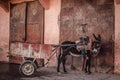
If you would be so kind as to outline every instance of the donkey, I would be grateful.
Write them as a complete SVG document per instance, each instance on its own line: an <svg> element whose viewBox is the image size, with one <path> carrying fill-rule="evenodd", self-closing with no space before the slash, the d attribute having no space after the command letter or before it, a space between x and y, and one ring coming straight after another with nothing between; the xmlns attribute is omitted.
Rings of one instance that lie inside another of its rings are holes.
<svg viewBox="0 0 120 80"><path fill-rule="evenodd" d="M63 68L64 72L68 72L66 70L65 64L66 64L67 55L77 56L77 57L81 55L82 55L82 50L78 51L77 48L78 43L77 45L76 42L69 41L65 41L61 43L60 52L59 56L58 57L58 61L57 72L60 72L60 68L59 70L61 62L63 64ZM84 43L87 45L89 42L89 37L85 37L87 38L84 38ZM90 54L90 50L86 50L86 53L89 54ZM88 68L89 70L87 71L90 71L90 68ZM89 55L88 57L90 57ZM80 37L80 39L81 39L81 38Z"/></svg>
<svg viewBox="0 0 120 80"><path fill-rule="evenodd" d="M98 55L102 54L103 49L102 48L102 42L100 34L99 33L97 37L94 33L93 35L95 39L92 43L91 48L91 52L92 50L91 54L94 58L95 64L94 63L95 67L95 72L97 72L97 63Z"/></svg>

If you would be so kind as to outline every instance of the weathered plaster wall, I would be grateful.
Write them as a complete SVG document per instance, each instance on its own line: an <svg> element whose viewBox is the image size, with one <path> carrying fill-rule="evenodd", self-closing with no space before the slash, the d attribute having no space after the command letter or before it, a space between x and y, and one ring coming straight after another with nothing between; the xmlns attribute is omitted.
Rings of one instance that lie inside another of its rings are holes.
<svg viewBox="0 0 120 80"><path fill-rule="evenodd" d="M4 51L0 51L0 61L8 61L9 60L7 56L7 53L5 53L9 51L9 12L6 12L4 9L0 7L0 48L4 49L2 50Z"/></svg>
<svg viewBox="0 0 120 80"><path fill-rule="evenodd" d="M104 49L101 54L103 53L105 55L101 55L98 61L99 63L97 64L102 65L114 66L113 65L113 49L114 31L114 2L115 1L111 0L108 2L103 2L99 3L100 0L97 1L93 0L62 0L61 5L63 6L61 6L60 23L60 42L62 42L66 40L74 41L79 39L81 36L85 36L85 34L90 37L90 39L94 40L93 33L102 35L101 36L103 45L103 49ZM83 26L83 24L86 24L86 26Z"/></svg>
<svg viewBox="0 0 120 80"><path fill-rule="evenodd" d="M115 51L115 52L114 56L115 54L114 61L114 67L115 65L114 69L115 73L120 73L120 4L116 4L116 2L115 3L115 49L114 47ZM115 1L116 1L116 0L115 0Z"/></svg>
<svg viewBox="0 0 120 80"><path fill-rule="evenodd" d="M84 36L83 29L86 33L86 34L92 38L93 37L92 35L93 33L97 34L101 34L102 38L104 42L108 42L112 36L114 32L113 33L114 28L113 25L113 21L114 9L113 2L107 4L105 3L101 3L101 5L97 4L99 3L94 1L95 0L90 1L86 0L62 0L62 4L60 5L62 5L60 17L60 42L64 41L65 40L69 40L74 41L78 39L79 39L80 36ZM86 26L82 26L82 24L87 24Z"/></svg>
<svg viewBox="0 0 120 80"><path fill-rule="evenodd" d="M45 25L44 31L45 29L44 34L44 43L47 44L58 44L59 42L59 20L58 22L59 17L61 4L61 0L51 0L50 4L50 8L47 10L45 10L45 19L44 17L45 21L44 27Z"/></svg>

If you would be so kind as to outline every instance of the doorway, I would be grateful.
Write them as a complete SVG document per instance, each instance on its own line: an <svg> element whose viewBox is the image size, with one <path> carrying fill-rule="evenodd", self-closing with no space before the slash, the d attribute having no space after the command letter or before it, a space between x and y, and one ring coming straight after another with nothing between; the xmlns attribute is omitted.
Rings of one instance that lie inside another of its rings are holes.
<svg viewBox="0 0 120 80"><path fill-rule="evenodd" d="M44 42L44 9L40 3L36 0L37 1L23 3L15 4L11 4L10 20L10 42L20 42L35 43L43 44Z"/></svg>

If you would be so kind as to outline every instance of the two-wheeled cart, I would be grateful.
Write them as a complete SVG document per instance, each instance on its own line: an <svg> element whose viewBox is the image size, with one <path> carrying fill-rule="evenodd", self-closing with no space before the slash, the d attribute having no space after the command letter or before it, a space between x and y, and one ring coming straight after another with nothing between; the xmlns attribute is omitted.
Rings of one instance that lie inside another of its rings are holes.
<svg viewBox="0 0 120 80"><path fill-rule="evenodd" d="M42 44L38 44L22 43L11 43L9 55L8 54L9 58L9 62L12 63L20 64L19 69L20 74L24 75L25 76L31 76L35 73L38 68L43 67L49 64L50 64L49 62L50 60L55 63L51 63L52 64L56 63L54 62L58 60L56 60L57 53L59 46L59 45Z"/></svg>

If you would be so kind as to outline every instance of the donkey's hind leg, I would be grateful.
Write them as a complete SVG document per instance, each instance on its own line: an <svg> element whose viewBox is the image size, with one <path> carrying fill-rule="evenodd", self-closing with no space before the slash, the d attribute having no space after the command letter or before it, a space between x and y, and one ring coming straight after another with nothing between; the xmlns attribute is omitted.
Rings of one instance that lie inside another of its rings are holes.
<svg viewBox="0 0 120 80"><path fill-rule="evenodd" d="M60 56L59 54L58 60L57 71L58 72L60 72L60 65L62 61Z"/></svg>
<svg viewBox="0 0 120 80"><path fill-rule="evenodd" d="M66 74L67 71L66 70L65 63L66 65L66 60L65 56L63 57L62 58L63 69Z"/></svg>

